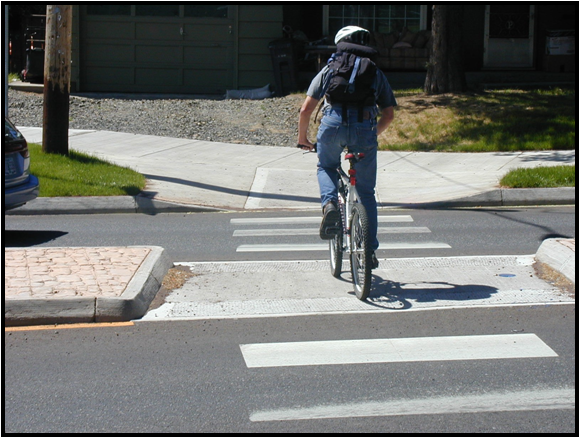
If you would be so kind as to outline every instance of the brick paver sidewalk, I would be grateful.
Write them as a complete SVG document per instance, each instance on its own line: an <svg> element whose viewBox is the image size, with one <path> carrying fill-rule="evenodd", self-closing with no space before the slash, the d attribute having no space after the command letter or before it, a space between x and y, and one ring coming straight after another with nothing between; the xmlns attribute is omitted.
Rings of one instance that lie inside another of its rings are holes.
<svg viewBox="0 0 580 438"><path fill-rule="evenodd" d="M80 247L76 248L6 248L4 269L5 287L5 298L36 298L40 299L53 298L67 298L84 296L117 297L121 295L129 282L149 253L151 248L129 247Z"/></svg>

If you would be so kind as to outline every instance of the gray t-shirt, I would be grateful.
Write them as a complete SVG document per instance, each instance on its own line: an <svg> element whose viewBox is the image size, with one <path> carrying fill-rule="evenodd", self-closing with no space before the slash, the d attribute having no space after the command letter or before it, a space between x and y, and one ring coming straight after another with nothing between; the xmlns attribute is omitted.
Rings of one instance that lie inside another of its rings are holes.
<svg viewBox="0 0 580 438"><path fill-rule="evenodd" d="M378 68L373 86L375 93L376 102L380 109L382 110L388 107L395 106L398 104L397 103L392 90L384 73ZM327 64L319 73L318 73L312 81L307 91L307 95L317 100L324 98L324 86L330 78L329 77L330 70ZM329 105L325 102L325 106Z"/></svg>

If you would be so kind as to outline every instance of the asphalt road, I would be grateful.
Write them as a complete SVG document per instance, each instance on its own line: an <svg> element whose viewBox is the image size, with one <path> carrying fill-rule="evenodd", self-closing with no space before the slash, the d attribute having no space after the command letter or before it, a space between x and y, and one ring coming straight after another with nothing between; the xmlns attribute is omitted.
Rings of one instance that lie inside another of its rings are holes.
<svg viewBox="0 0 580 438"><path fill-rule="evenodd" d="M30 329L5 333L4 368L4 433L190 433L378 433L385 434L422 433L426 434L449 433L575 433L575 305L541 307L511 307L396 313L168 322L137 322L135 326L111 327ZM273 346L297 342L330 352L329 341L357 340L353 345L384 340L415 341L425 337L428 343L444 341L436 352L445 355L437 360L381 360L375 363L348 363L346 352L330 364L291 366L251 365L245 346ZM512 349L519 343L527 349L521 357L490 357L480 338L505 338ZM446 342L449 336L458 337L475 353L469 360L452 358L457 344Z"/></svg>
<svg viewBox="0 0 580 438"><path fill-rule="evenodd" d="M5 216L5 247L40 246L109 246L154 245L163 247L173 262L241 260L278 260L327 259L327 245L318 238L319 212L305 211L265 212L254 213L245 212L223 213L163 214L156 215L134 214L40 216ZM389 232L378 235L382 246L378 253L379 258L479 255L513 255L534 254L544 239L557 236L575 237L576 231L575 207L538 207L534 208L498 208L423 210L382 210L379 215L392 218L387 222L378 224ZM312 218L312 222L260 223L252 221L274 218ZM298 245L290 250L271 247L278 244ZM318 245L319 249L301 250L301 245ZM267 229L271 234L260 232L248 236L247 232ZM310 230L310 234L298 234L295 230Z"/></svg>
<svg viewBox="0 0 580 438"><path fill-rule="evenodd" d="M4 433L304 433L422 433L426 434L447 433L575 433L576 311L574 303L556 305L477 308L472 307L371 314L345 314L153 322L145 320L122 326L55 327L6 330L4 354ZM9 246L87 246L158 245L164 247L171 261L326 259L327 249L303 249L319 245L317 212L279 212L140 215L5 216L4 245ZM533 255L544 238L559 236L575 237L576 219L573 207L515 209L385 210L379 257L447 257L463 255Z"/></svg>

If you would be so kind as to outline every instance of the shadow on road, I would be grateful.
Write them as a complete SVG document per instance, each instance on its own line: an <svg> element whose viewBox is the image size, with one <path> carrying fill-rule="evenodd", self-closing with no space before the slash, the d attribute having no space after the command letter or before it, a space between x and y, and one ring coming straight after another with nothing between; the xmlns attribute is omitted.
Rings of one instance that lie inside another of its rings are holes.
<svg viewBox="0 0 580 438"><path fill-rule="evenodd" d="M447 282L435 282L401 283L383 279L375 274L373 277L373 285L369 297L366 302L371 306L384 309L403 310L413 308L413 302L420 303L443 301L458 301L479 300L488 298L499 291L495 288L487 285L469 284L454 284Z"/></svg>
<svg viewBox="0 0 580 438"><path fill-rule="evenodd" d="M4 239L3 241L4 247L28 247L46 243L68 234L67 232L57 231L42 231L20 230L5 230L3 234Z"/></svg>

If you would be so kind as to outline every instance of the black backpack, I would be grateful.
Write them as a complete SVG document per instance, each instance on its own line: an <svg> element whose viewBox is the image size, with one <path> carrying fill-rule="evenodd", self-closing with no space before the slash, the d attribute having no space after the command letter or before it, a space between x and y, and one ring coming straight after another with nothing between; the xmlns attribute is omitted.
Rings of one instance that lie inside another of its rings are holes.
<svg viewBox="0 0 580 438"><path fill-rule="evenodd" d="M376 76L377 66L370 58L354 53L344 52L336 52L329 60L328 65L331 71L331 77L325 93L328 102L332 105L342 105L343 109L343 120L346 119L348 107L355 107L359 109L359 121L362 121L364 106L375 106L375 91L372 86Z"/></svg>

